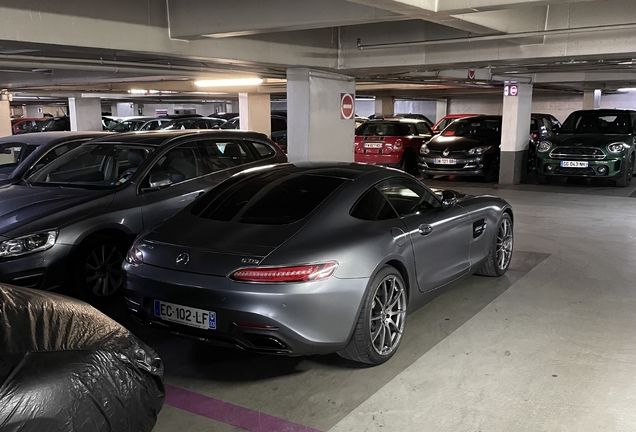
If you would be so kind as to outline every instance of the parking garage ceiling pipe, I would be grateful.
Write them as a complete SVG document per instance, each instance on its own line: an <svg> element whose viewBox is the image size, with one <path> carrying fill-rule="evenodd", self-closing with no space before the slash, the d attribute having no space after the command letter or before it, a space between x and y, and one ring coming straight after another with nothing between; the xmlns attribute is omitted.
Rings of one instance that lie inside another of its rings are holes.
<svg viewBox="0 0 636 432"><path fill-rule="evenodd" d="M4 62L3 64L12 64L16 66L23 65L30 62L36 64L35 68L89 70L98 71L140 73L159 73L169 75L182 75L185 73L197 73L208 74L212 73L243 72L250 72L249 68L234 69L230 68L225 69L221 68L200 67L168 64L133 62L115 60L93 59L82 59L62 57L28 56L22 55L4 55L0 54L0 62L3 60L10 60L15 62L11 63Z"/></svg>
<svg viewBox="0 0 636 432"><path fill-rule="evenodd" d="M374 44L363 44L361 38L357 38L357 46L359 50L364 50L421 46L452 44L457 43L464 43L488 41L493 41L546 36L554 36L609 31L632 30L636 29L636 23L629 23L631 24L614 25L594 26L575 28L545 30L525 32L498 34L494 35L472 36L457 38L417 41L397 42Z"/></svg>

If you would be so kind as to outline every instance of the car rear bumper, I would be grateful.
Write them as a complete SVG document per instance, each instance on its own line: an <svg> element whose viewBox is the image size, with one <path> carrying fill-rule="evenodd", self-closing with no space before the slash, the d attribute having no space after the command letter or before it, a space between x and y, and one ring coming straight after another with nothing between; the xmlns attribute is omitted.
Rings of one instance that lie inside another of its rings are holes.
<svg viewBox="0 0 636 432"><path fill-rule="evenodd" d="M0 260L0 282L24 287L50 290L58 288L63 285L66 280L67 261L72 251L72 247L68 245L57 244L47 251L33 253L18 257Z"/></svg>
<svg viewBox="0 0 636 432"><path fill-rule="evenodd" d="M559 166L562 160L539 157L537 159L537 172L542 175L549 176L574 177L609 178L620 177L624 165L623 158L614 158L598 161L588 160L588 168L564 168ZM607 172L602 172L603 166Z"/></svg>
<svg viewBox="0 0 636 432"><path fill-rule="evenodd" d="M340 279L332 277L325 281L296 284L248 284L234 282L225 277L204 275L181 272L144 265L135 268L125 263L125 294L127 306L133 317L144 325L162 328L183 336L205 340L225 346L233 346L248 350L272 354L295 355L325 354L337 351L347 344L357 318L368 279ZM156 316L153 309L155 300L216 312L216 330L206 330L166 321Z"/></svg>
<svg viewBox="0 0 636 432"><path fill-rule="evenodd" d="M403 153L377 154L359 153L355 153L354 158L355 162L360 163L374 164L388 166L392 167L396 167L400 166L402 159Z"/></svg>

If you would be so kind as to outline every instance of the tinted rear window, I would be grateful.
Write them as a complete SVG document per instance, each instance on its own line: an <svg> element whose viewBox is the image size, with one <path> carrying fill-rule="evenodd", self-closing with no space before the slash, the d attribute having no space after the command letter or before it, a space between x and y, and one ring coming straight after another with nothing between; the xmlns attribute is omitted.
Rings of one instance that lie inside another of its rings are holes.
<svg viewBox="0 0 636 432"><path fill-rule="evenodd" d="M238 182L229 181L229 187L221 186L211 191L208 197L204 197L192 210L194 214L207 219L222 221L232 221L241 223L271 225L279 225L297 222L306 217L314 211L335 191L347 180L340 178L291 172L287 171L279 172L275 171L261 174L247 178Z"/></svg>

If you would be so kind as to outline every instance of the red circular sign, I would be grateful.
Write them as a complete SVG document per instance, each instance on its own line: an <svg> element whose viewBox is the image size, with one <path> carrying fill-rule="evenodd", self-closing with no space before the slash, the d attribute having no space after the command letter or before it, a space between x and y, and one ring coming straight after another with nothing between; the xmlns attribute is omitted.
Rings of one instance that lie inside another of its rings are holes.
<svg viewBox="0 0 636 432"><path fill-rule="evenodd" d="M352 95L348 93L341 94L341 113L342 119L348 120L353 118L354 114L354 99Z"/></svg>
<svg viewBox="0 0 636 432"><path fill-rule="evenodd" d="M510 95L513 96L517 96L518 92L518 87L516 85L512 85L510 88Z"/></svg>

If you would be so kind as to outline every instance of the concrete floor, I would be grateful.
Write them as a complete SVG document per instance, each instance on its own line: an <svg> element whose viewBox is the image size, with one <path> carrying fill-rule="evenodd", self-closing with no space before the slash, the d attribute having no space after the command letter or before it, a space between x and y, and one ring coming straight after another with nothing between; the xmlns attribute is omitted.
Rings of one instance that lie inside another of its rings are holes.
<svg viewBox="0 0 636 432"><path fill-rule="evenodd" d="M336 355L304 358L281 358L221 349L138 327L118 310L113 314L158 351L165 361L168 397L154 432L243 430L262 431L475 431L636 431L636 296L633 271L636 258L636 200L632 199L636 186L624 189L588 184L527 185L499 187L488 184L438 179L426 182L432 186L504 197L515 209L515 256L510 270L504 278L494 279L472 276L408 317L404 342L391 362L376 368L361 367L343 360Z"/></svg>

